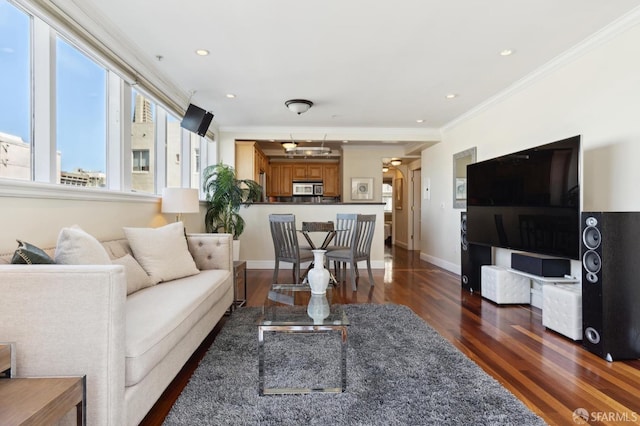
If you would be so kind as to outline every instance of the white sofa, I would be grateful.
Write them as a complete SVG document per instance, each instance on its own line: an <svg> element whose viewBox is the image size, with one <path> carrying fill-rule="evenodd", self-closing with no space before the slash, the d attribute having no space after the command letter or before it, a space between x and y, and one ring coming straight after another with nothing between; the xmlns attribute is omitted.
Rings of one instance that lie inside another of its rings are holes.
<svg viewBox="0 0 640 426"><path fill-rule="evenodd" d="M87 425L135 425L141 421L195 350L218 322L233 302L233 278L232 237L228 234L192 234L187 236L189 250L200 273L154 285L126 296L127 286L123 265L10 265L11 255L0 256L0 342L16 342L16 374L20 376L87 375ZM127 239L102 243L108 251L120 250L131 253Z"/></svg>

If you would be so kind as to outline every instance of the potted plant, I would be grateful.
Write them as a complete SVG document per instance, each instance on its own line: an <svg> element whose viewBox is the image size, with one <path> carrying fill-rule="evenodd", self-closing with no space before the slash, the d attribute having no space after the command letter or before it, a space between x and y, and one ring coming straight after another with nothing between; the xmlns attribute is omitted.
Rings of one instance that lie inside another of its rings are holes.
<svg viewBox="0 0 640 426"><path fill-rule="evenodd" d="M203 187L208 205L205 217L205 225L207 232L218 233L229 233L233 235L235 251L239 252L239 243L238 238L244 230L245 222L239 213L241 205L261 200L262 188L256 181L249 179L238 179L234 167L220 163L206 167L203 172Z"/></svg>

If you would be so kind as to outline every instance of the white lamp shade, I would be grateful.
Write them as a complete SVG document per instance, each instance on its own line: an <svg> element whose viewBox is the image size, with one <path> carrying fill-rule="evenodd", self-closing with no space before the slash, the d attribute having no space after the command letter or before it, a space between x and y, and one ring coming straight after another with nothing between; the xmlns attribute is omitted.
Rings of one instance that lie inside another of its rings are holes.
<svg viewBox="0 0 640 426"><path fill-rule="evenodd" d="M164 213L199 213L199 195L197 189L187 188L164 188L162 192L162 204L161 211Z"/></svg>

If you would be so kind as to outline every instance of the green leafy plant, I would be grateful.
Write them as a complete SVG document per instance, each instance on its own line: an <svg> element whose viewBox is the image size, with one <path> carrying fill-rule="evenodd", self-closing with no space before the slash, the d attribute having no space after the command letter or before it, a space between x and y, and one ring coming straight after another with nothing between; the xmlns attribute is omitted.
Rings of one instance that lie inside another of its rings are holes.
<svg viewBox="0 0 640 426"><path fill-rule="evenodd" d="M244 232L245 222L239 213L241 205L261 200L262 188L256 181L248 179L237 179L236 172L232 166L220 163L206 167L203 172L203 187L208 205L205 217L205 225L207 232L218 233L231 233L235 240Z"/></svg>

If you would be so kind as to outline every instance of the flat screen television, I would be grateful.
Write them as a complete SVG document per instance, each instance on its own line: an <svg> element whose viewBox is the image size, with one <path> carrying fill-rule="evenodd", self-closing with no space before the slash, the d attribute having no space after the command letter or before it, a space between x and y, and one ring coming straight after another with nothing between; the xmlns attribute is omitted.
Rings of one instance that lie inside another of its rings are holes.
<svg viewBox="0 0 640 426"><path fill-rule="evenodd" d="M467 167L467 240L472 243L579 260L580 242L580 184L579 180L580 154L580 135L469 165Z"/></svg>
<svg viewBox="0 0 640 426"><path fill-rule="evenodd" d="M195 105L191 104L188 107L184 117L181 122L181 127L182 127L201 136L205 136L214 115Z"/></svg>

